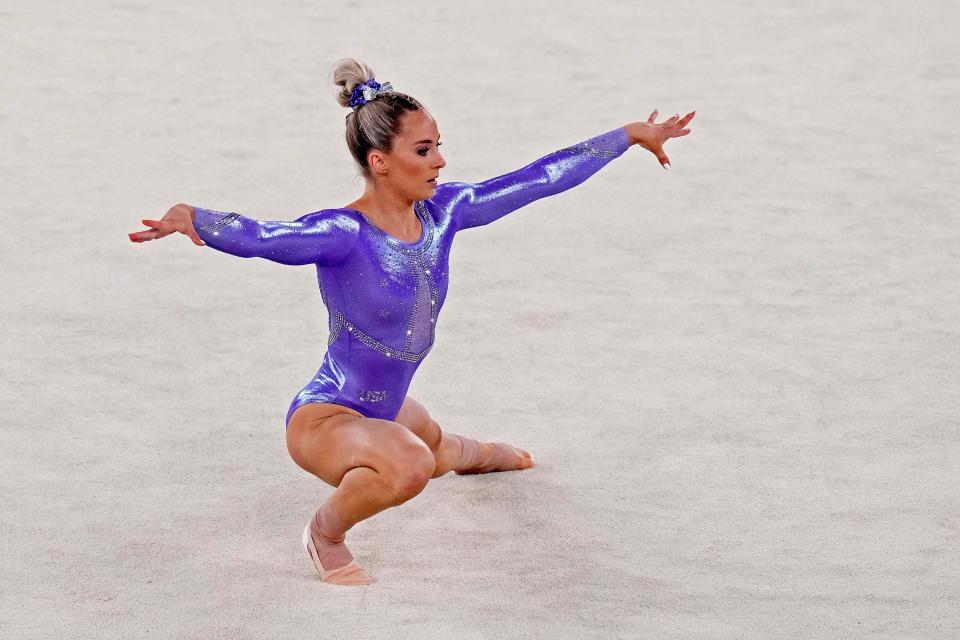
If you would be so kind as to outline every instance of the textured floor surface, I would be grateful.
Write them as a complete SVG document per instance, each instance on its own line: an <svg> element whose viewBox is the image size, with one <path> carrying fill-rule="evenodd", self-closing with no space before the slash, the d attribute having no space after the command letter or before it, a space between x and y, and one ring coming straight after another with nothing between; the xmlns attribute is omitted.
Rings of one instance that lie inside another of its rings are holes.
<svg viewBox="0 0 960 640"><path fill-rule="evenodd" d="M950 1L882 9L859 2L490 3L175 2L14 3L2 2L0 312L0 637L22 639L79 638L957 638L960 634L960 222L957 198L960 10ZM178 202L285 220L352 201L362 190L343 141L343 117L327 75L334 60L345 55L368 60L381 79L422 100L438 120L447 161L441 180L481 181L628 122L697 109L691 136L668 143L672 173L637 146L579 187L457 237L437 342L410 389L445 428L479 438L508 440L531 451L539 465L528 472L436 479L414 500L357 525L347 541L378 583L348 590L321 584L299 542L302 525L332 489L291 462L282 424L290 400L321 364L327 324L313 269L231 257L178 236L136 246L125 235Z"/></svg>

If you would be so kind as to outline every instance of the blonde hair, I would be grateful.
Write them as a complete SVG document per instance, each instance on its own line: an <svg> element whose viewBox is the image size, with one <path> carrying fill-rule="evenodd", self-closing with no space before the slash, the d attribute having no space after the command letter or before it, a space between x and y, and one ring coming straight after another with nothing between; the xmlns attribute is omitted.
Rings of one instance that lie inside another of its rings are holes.
<svg viewBox="0 0 960 640"><path fill-rule="evenodd" d="M371 149L389 153L393 147L394 140L400 131L402 117L406 112L419 110L423 107L420 102L408 95L397 91L390 91L380 94L374 99L352 110L346 117L346 143L364 177L370 177L367 155ZM349 103L354 87L375 77L371 67L361 61L350 58L342 58L335 63L332 74L334 84L342 88L335 96L339 104L344 107L349 107Z"/></svg>

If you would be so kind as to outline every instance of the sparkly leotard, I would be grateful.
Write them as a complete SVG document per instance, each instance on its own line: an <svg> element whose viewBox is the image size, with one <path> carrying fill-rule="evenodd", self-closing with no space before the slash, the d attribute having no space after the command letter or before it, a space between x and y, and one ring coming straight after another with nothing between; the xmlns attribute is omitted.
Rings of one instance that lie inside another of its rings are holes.
<svg viewBox="0 0 960 640"><path fill-rule="evenodd" d="M627 135L623 127L549 154L518 170L477 184L451 182L438 185L432 198L413 204L422 225L421 239L408 244L384 232L357 210L345 208L319 210L292 221L259 221L236 214L195 207L194 225L201 239L212 248L241 257L258 257L289 265L315 264L321 295L329 316L328 348L320 368L306 386L295 396L286 415L286 425L296 408L310 402L336 403L354 409L364 416L392 420L397 416L417 367L432 348L437 318L447 293L449 253L454 235L460 230L485 225L537 199L556 194L580 184L630 147Z"/></svg>

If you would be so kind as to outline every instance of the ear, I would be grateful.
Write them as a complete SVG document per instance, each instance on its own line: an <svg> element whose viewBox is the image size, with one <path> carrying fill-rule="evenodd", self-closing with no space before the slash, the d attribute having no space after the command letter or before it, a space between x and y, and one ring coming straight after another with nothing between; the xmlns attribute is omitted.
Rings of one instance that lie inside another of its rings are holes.
<svg viewBox="0 0 960 640"><path fill-rule="evenodd" d="M388 162L386 156L382 151L374 149L368 152L368 166L371 172L380 175L385 175L388 171Z"/></svg>

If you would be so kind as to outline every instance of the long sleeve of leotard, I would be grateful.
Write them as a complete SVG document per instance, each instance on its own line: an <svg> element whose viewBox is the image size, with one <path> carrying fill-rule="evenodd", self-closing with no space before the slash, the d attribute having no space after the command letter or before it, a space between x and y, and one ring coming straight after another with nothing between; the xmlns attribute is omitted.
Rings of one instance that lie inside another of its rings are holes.
<svg viewBox="0 0 960 640"><path fill-rule="evenodd" d="M244 258L257 257L288 265L301 265L315 263L330 265L337 263L348 255L352 249L359 232L359 225L354 218L334 210L323 210L307 214L293 221L261 221L230 212L221 212L194 206L194 228L205 243L216 250Z"/></svg>
<svg viewBox="0 0 960 640"><path fill-rule="evenodd" d="M450 199L449 206L457 229L465 229L488 224L535 200L562 192L583 182L612 160L623 154L631 146L625 129L621 127L551 153L518 170L476 184L457 182L446 183L438 187L436 196L443 197L443 190Z"/></svg>

